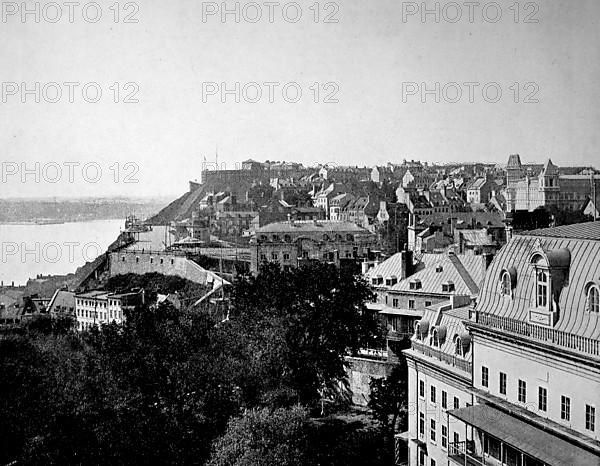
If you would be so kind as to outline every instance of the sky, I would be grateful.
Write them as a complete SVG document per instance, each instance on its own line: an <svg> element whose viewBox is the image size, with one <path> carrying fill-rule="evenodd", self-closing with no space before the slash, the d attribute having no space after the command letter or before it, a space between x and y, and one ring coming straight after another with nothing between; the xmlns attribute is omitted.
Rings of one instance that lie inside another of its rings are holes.
<svg viewBox="0 0 600 466"><path fill-rule="evenodd" d="M0 26L0 149L0 197L81 196L176 196L187 190L189 180L199 179L204 161L226 168L231 169L245 159L298 161L305 164L372 165L414 159L435 163L474 161L505 163L510 153L519 153L523 162L542 162L549 157L557 165L600 165L598 153L600 52L599 1L477 2L472 11L462 2L339 1L333 2L217 2L146 0L116 3L112 1L81 2L71 10L62 2L39 2L39 18L35 13L36 2L24 2L31 11L23 16L21 2L3 2ZM223 6L232 12L223 17ZM431 11L422 16L423 5Z"/></svg>

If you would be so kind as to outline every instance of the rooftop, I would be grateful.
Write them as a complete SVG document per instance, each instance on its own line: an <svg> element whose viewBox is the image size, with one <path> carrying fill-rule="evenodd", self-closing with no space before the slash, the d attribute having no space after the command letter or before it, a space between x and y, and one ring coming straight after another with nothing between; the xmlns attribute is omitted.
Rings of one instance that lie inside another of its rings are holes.
<svg viewBox="0 0 600 466"><path fill-rule="evenodd" d="M318 221L309 221L277 222L269 224L257 229L255 233L300 232L345 232L368 233L368 231L351 222L333 221L322 220Z"/></svg>
<svg viewBox="0 0 600 466"><path fill-rule="evenodd" d="M491 315L495 318L506 319L528 323L530 309L535 308L536 286L535 270L530 263L533 254L540 251L551 258L564 251L568 251L568 268L552 277L558 279L565 272L565 277L557 287L552 293L558 314L556 321L550 330L595 340L600 339L600 313L586 311L586 287L591 283L598 283L600 272L600 222L587 223L530 231L522 235L517 235L497 253L488 270L478 298L477 311ZM514 278L510 296L502 294L499 285L500 276L507 270Z"/></svg>

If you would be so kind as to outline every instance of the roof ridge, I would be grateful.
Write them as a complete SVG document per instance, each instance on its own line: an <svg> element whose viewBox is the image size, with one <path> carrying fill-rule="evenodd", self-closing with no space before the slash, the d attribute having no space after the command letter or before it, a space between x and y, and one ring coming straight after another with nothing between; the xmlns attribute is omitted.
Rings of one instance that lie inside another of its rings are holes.
<svg viewBox="0 0 600 466"><path fill-rule="evenodd" d="M473 295L474 294L479 294L479 287L465 267L460 260L456 255L448 255L449 260L454 266L465 283Z"/></svg>

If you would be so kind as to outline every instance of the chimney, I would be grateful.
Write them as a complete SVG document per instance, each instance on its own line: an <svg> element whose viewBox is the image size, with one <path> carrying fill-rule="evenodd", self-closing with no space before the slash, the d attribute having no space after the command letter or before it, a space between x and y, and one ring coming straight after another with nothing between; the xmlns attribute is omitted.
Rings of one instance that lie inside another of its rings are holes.
<svg viewBox="0 0 600 466"><path fill-rule="evenodd" d="M489 267L492 261L494 256L493 254L489 252L486 252L483 254L484 268L486 271Z"/></svg>
<svg viewBox="0 0 600 466"><path fill-rule="evenodd" d="M409 250L405 250L400 253L401 255L401 265L400 280L405 279L411 275L412 275L413 261L413 252Z"/></svg>
<svg viewBox="0 0 600 466"><path fill-rule="evenodd" d="M513 231L513 227L510 225L506 225L505 230L506 237L506 241L507 243L512 239Z"/></svg>

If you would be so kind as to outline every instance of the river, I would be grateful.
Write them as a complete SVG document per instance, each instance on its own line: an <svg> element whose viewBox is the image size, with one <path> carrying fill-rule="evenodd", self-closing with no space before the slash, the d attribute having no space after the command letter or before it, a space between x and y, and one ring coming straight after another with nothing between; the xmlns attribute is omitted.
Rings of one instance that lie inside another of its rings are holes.
<svg viewBox="0 0 600 466"><path fill-rule="evenodd" d="M86 262L94 260L97 256L105 251L109 244L113 242L124 227L124 220L117 219L55 224L0 224L0 279L5 285L9 285L13 282L17 285L25 284L29 278L35 278L38 274L47 275L60 275L74 272L77 268Z"/></svg>

